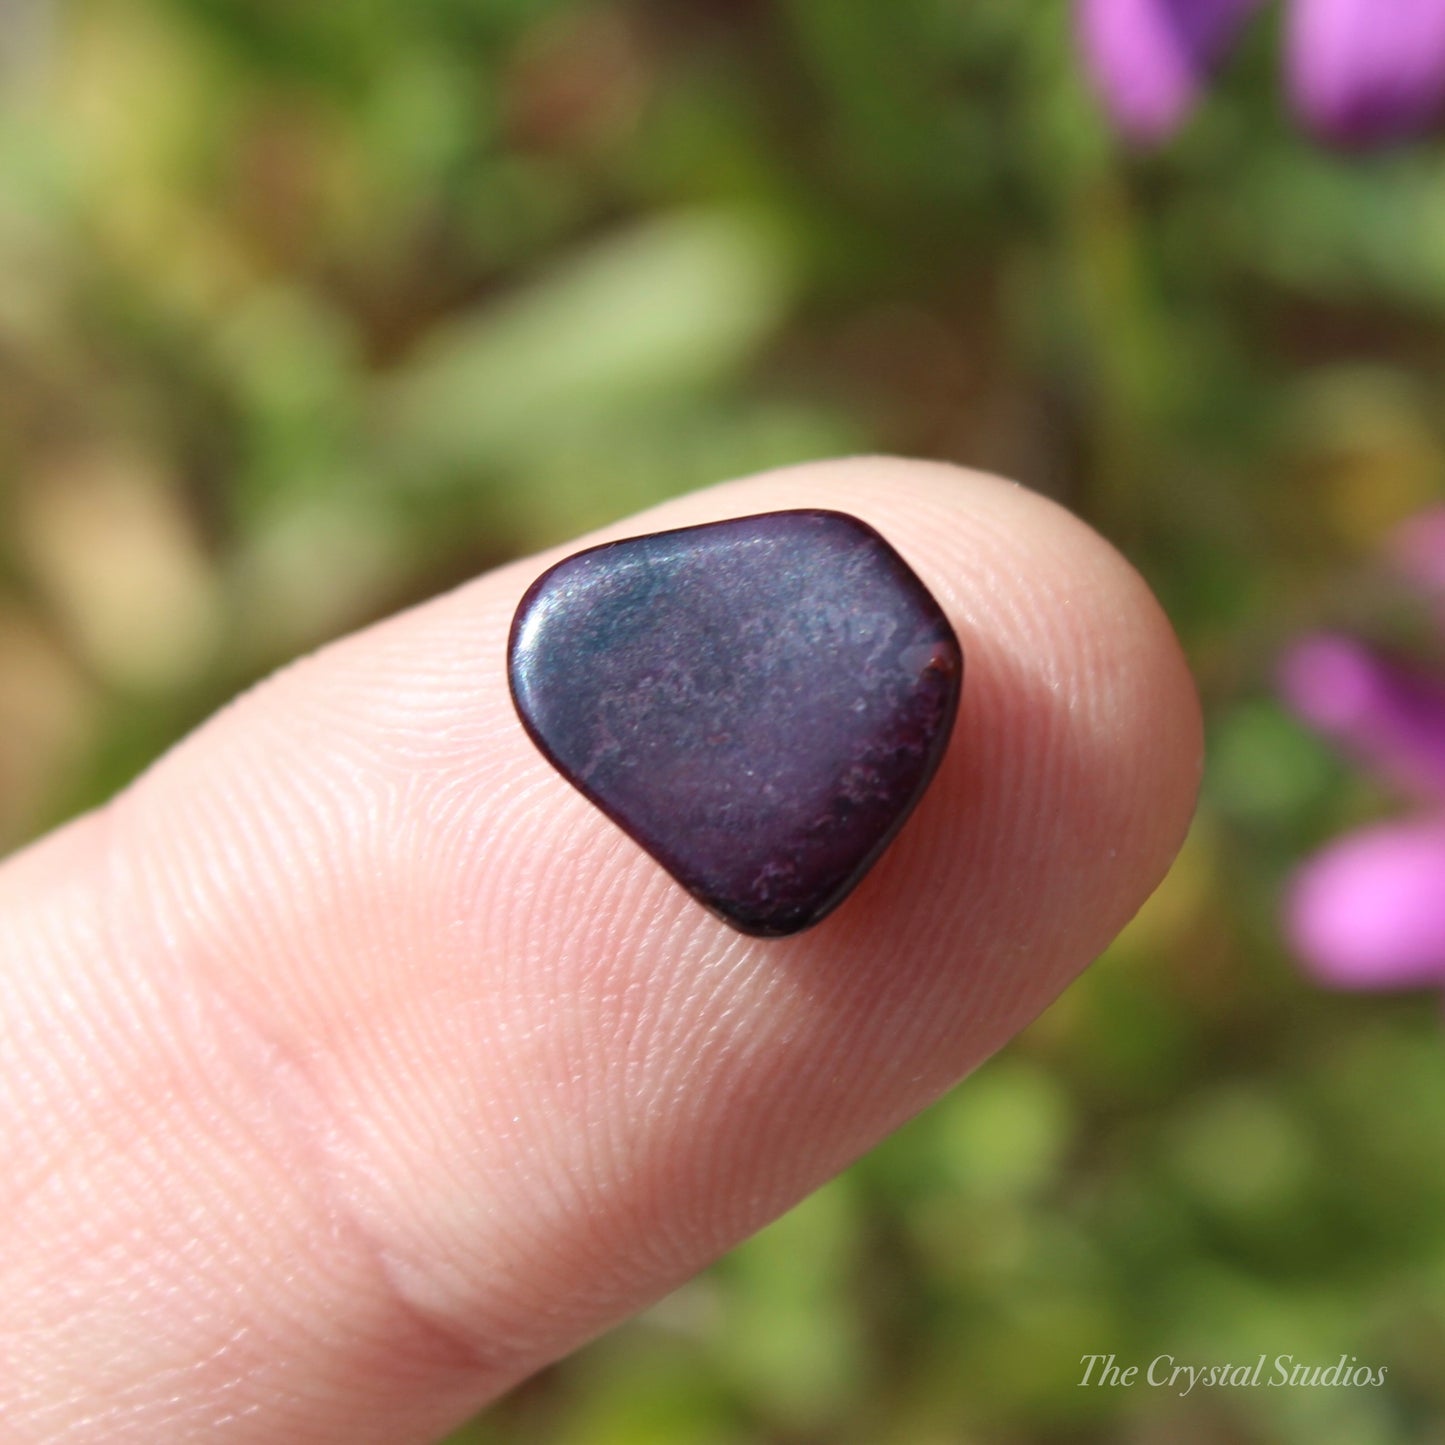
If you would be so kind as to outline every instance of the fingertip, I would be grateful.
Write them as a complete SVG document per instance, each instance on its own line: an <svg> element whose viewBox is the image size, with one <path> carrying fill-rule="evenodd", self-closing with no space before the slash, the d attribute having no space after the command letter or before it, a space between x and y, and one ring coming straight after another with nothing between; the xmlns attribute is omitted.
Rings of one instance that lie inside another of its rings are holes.
<svg viewBox="0 0 1445 1445"><path fill-rule="evenodd" d="M1198 701L1171 628L1143 581L1113 547L1062 508L1012 483L938 464L863 457L794 468L708 489L489 575L309 658L227 711L156 768L109 814L127 885L110 893L112 943L140 974L156 959L250 1043L183 1050L226 1089L208 1146L249 1181L244 1210L211 1174L175 1164L172 1207L215 1237L253 1229L257 1241L313 1240L294 1279L255 1290L268 1344L298 1380L293 1408L328 1438L368 1426L367 1401L333 1386L364 1360L345 1324L363 1320L370 1342L441 1340L435 1373L472 1405L663 1292L826 1178L1000 1046L1103 947L1160 878L1188 823L1200 766ZM816 928L787 940L743 938L712 917L550 767L529 740L506 691L506 634L527 586L563 554L609 539L793 507L852 512L895 547L941 604L966 653L963 697L946 758L918 809L854 894ZM223 1338L235 1299L193 1287L197 1340ZM412 1376L375 1386L399 1419L436 1410ZM306 1115L276 1104L276 1059L304 1082ZM144 1241L154 1186L138 1181L125 1238ZM228 1130L255 1115L268 1125L240 1164ZM295 1156L294 1190L278 1219L270 1177ZM456 1342L467 1357L499 1363L457 1387ZM108 1321L127 1301L97 1294L98 1317ZM142 1073L156 1041L129 1035Z"/></svg>

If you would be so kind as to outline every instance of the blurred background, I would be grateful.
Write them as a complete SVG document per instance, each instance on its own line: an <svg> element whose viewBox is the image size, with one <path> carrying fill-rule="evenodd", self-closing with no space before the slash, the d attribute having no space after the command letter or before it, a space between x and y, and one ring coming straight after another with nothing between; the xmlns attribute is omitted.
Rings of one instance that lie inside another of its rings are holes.
<svg viewBox="0 0 1445 1445"><path fill-rule="evenodd" d="M1189 652L1208 707L1211 759L1196 830L1168 882L1108 955L1014 1046L845 1176L663 1304L519 1391L457 1440L477 1445L1084 1445L1088 1443L1445 1441L1445 1041L1438 997L1322 991L1293 961L1279 925L1280 891L1296 862L1340 831L1396 805L1273 700L1273 659L1296 633L1327 624L1369 634L1404 625L1370 558L1394 523L1445 494L1445 149L1431 141L1371 157L1325 152L1296 131L1279 93L1277 27L1254 26L1226 79L1180 138L1146 157L1120 143L1087 88L1065 0L50 0L0 0L0 847L11 848L113 791L235 691L300 651L502 561L691 487L770 465L870 448L948 459L1009 474L1073 507L1126 551L1161 596ZM1389 1365L1383 1389L1081 1390L1082 1355L1214 1363L1277 1355Z"/></svg>

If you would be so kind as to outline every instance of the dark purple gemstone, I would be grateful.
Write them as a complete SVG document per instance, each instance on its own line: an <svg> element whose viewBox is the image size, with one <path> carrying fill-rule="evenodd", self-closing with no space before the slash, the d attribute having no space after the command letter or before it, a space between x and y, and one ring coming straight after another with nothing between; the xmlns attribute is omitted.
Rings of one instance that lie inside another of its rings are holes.
<svg viewBox="0 0 1445 1445"><path fill-rule="evenodd" d="M651 854L697 899L742 932L762 936L791 935L818 922L847 896L897 833L939 766L957 711L964 665L958 641L935 600L891 546L873 528L841 512L806 510L764 514L604 544L569 557L537 578L520 603L509 643L509 677L515 704L527 732L559 771Z"/></svg>

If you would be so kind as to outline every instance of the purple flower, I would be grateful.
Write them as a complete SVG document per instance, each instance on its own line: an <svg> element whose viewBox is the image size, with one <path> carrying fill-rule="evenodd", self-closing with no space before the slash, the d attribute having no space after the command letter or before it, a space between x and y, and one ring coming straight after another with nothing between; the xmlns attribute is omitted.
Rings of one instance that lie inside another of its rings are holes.
<svg viewBox="0 0 1445 1445"><path fill-rule="evenodd" d="M1445 688L1438 680L1346 636L1322 635L1304 639L1286 654L1279 671L1282 694L1300 716L1399 787L1424 799L1437 799L1445 808Z"/></svg>
<svg viewBox="0 0 1445 1445"><path fill-rule="evenodd" d="M1118 124L1129 135L1143 142L1158 142L1174 131L1193 108L1217 65L1224 59L1245 22L1263 0L1082 0L1078 13L1080 42L1087 62Z"/></svg>
<svg viewBox="0 0 1445 1445"><path fill-rule="evenodd" d="M1445 985L1445 679L1345 636L1321 635L1300 640L1282 659L1278 680L1283 698L1306 721L1416 802L1417 817L1361 829L1335 842L1299 869L1286 899L1285 924L1291 943L1310 972L1321 982L1334 987L1369 989ZM1387 551L1394 568L1439 603L1445 600L1445 507L1421 515L1395 535Z"/></svg>
<svg viewBox="0 0 1445 1445"><path fill-rule="evenodd" d="M1445 985L1445 820L1445 816L1422 821L1382 825L1350 834L1305 865L1298 873L1286 903L1286 924L1292 943L1313 975L1328 986L1358 989L1382 989Z"/></svg>
<svg viewBox="0 0 1445 1445"><path fill-rule="evenodd" d="M1433 0L1296 0L1289 14L1287 65L1293 102L1309 126L1322 138L1345 145L1387 141L1425 129L1438 119L1445 104L1445 2Z"/></svg>
<svg viewBox="0 0 1445 1445"><path fill-rule="evenodd" d="M1296 110L1316 136L1339 145L1366 145L1399 139L1431 126L1445 111L1445 0L1287 0L1286 63L1290 93ZM1078 32L1086 63L1105 102L1123 132L1141 143L1156 143L1171 134L1187 116L1262 0L1078 0Z"/></svg>

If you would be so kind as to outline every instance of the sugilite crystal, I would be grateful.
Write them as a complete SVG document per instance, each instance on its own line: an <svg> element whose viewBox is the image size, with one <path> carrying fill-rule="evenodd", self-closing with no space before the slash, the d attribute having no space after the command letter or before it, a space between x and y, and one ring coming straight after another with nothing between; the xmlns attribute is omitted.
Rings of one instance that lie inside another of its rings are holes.
<svg viewBox="0 0 1445 1445"><path fill-rule="evenodd" d="M595 546L565 559L537 578L518 607L509 644L509 679L517 711L530 737L563 775L667 869L695 898L745 934L777 937L817 924L849 894L899 830L939 767L957 711L964 667L960 646L938 604L894 549L870 526L841 512L778 511Z"/></svg>

